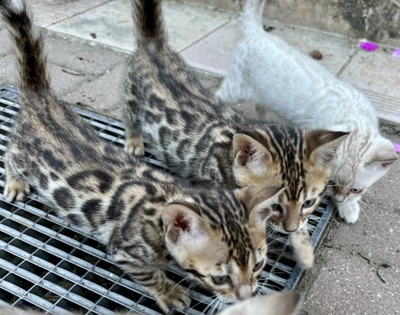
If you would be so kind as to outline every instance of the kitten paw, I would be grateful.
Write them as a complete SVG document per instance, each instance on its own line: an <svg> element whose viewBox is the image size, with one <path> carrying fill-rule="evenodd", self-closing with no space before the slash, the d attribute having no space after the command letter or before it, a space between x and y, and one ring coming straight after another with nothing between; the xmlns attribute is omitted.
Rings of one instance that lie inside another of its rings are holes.
<svg viewBox="0 0 400 315"><path fill-rule="evenodd" d="M296 253L296 256L297 262L299 265L301 269L306 270L312 268L314 263L314 252L312 247L311 246L309 247L305 247L302 251L301 253Z"/></svg>
<svg viewBox="0 0 400 315"><path fill-rule="evenodd" d="M142 137L140 135L138 136L133 136L125 140L125 151L126 151L131 154L138 156L143 156L144 154L144 145Z"/></svg>
<svg viewBox="0 0 400 315"><path fill-rule="evenodd" d="M290 242L293 248L296 260L301 269L305 270L313 267L314 261L314 251L311 243L310 238L308 231L306 227L300 229L296 232L290 234L289 239L290 237Z"/></svg>
<svg viewBox="0 0 400 315"><path fill-rule="evenodd" d="M26 195L30 193L30 189L28 184L21 180L12 178L10 178L6 180L6 184L4 190L3 195L7 202L11 202L15 199L19 201L23 201L24 200Z"/></svg>
<svg viewBox="0 0 400 315"><path fill-rule="evenodd" d="M167 313L173 310L183 311L185 307L189 306L191 302L191 299L188 292L184 287L179 285L175 285L169 292L163 295L158 296L158 301L163 311Z"/></svg>
<svg viewBox="0 0 400 315"><path fill-rule="evenodd" d="M360 211L360 207L358 203L358 201L349 201L338 204L337 205L339 215L346 223L350 223L352 224L356 222L358 220Z"/></svg>

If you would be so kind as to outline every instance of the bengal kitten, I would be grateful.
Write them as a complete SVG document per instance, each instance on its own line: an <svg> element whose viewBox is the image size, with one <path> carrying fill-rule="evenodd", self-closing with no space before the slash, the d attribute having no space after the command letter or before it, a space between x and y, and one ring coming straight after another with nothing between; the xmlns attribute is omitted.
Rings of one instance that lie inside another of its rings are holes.
<svg viewBox="0 0 400 315"><path fill-rule="evenodd" d="M348 133L321 130L303 131L294 126L276 123L267 123L263 121L251 121L217 101L210 92L203 88L182 58L168 45L165 32L160 0L132 0L134 25L137 39L137 46L129 63L128 77L125 84L124 114L126 126L126 140L125 147L128 152L141 156L144 152L143 136L150 151L170 169L176 174L188 180L193 184L199 184L206 187L219 186L231 188L266 185L283 186L287 189L273 209L273 214L270 220L274 229L284 233L296 232L291 234L291 241L300 265L304 268L310 268L313 264L314 256L306 225L308 216L317 207L329 178L331 163L337 147Z"/></svg>
<svg viewBox="0 0 400 315"><path fill-rule="evenodd" d="M247 188L230 191L221 189L190 189L170 175L152 168L111 144L105 143L71 108L57 101L50 87L44 54L42 36L35 31L23 0L1 0L0 12L9 29L19 54L19 70L21 78L21 109L10 135L5 156L6 180L4 195L7 201L22 200L32 186L54 206L56 214L80 226L98 233L103 241L109 245L111 253L118 264L130 273L131 277L153 295L164 312L174 308L182 309L191 303L186 289L168 278L161 269L172 263L180 265L189 275L226 301L235 301L250 297L257 285L257 277L265 265L267 246L265 239L265 225L273 204L279 201L280 188Z"/></svg>

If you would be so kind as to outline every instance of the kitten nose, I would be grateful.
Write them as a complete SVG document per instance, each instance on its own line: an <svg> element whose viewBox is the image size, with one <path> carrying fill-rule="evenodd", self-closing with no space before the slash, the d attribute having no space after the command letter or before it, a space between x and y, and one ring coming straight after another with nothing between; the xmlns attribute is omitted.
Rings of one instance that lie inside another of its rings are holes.
<svg viewBox="0 0 400 315"><path fill-rule="evenodd" d="M297 231L299 227L299 223L296 221L284 220L283 223L283 227L285 231L290 233L293 232Z"/></svg>
<svg viewBox="0 0 400 315"><path fill-rule="evenodd" d="M242 285L236 293L236 296L238 300L243 300L248 298L252 296L252 286L250 285Z"/></svg>
<svg viewBox="0 0 400 315"><path fill-rule="evenodd" d="M334 199L337 203L340 203L344 201L345 199L346 198L342 195L336 195L335 194Z"/></svg>

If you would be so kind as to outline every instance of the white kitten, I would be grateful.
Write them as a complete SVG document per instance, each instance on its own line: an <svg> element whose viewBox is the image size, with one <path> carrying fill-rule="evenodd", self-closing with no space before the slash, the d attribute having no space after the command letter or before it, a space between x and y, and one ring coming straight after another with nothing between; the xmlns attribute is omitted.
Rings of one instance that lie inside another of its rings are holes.
<svg viewBox="0 0 400 315"><path fill-rule="evenodd" d="M236 103L242 101L253 101L272 109L282 116L306 129L315 129L320 128L338 131L351 131L350 136L345 139L337 151L337 156L332 169L332 182L328 190L335 200L341 217L348 223L355 223L359 216L360 207L358 202L369 187L386 174L390 166L397 158L393 144L379 134L378 121L374 108L370 102L360 91L341 81L314 60L298 51L278 38L264 31L262 21L262 14L265 0L248 0L245 6L243 20L244 37L233 51L229 72L216 96L226 103Z"/></svg>

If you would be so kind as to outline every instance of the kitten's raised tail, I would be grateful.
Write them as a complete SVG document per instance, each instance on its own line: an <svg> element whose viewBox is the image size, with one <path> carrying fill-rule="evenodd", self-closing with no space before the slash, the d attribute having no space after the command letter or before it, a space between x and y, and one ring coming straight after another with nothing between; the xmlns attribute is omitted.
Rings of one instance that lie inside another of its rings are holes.
<svg viewBox="0 0 400 315"><path fill-rule="evenodd" d="M132 8L133 18L135 29L135 34L138 41L155 42L161 43L166 40L166 36L163 18L162 14L161 1L159 0L132 0Z"/></svg>
<svg viewBox="0 0 400 315"><path fill-rule="evenodd" d="M0 0L0 13L4 20L17 48L19 56L18 63L21 80L20 85L22 92L27 91L38 93L48 92L50 88L49 81L47 77L46 66L46 60L43 49L43 39L41 34L35 31L30 15L27 10L26 3L22 0Z"/></svg>
<svg viewBox="0 0 400 315"><path fill-rule="evenodd" d="M264 0L247 0L244 7L243 14L243 29L245 33L250 32L255 28L258 29L263 26L262 25L262 18L264 6L266 1Z"/></svg>

